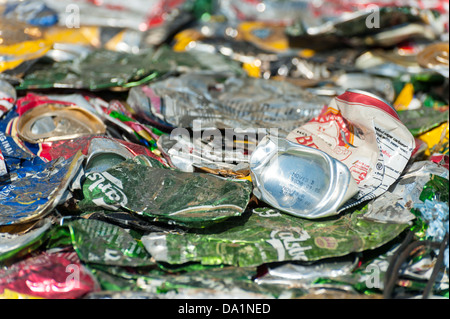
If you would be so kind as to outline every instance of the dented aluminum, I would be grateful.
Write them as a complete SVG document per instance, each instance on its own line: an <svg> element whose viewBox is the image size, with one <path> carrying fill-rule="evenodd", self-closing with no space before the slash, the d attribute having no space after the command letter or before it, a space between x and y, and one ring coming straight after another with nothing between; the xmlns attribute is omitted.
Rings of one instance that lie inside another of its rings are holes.
<svg viewBox="0 0 450 319"><path fill-rule="evenodd" d="M252 179L254 186L254 195L261 200L287 213L297 216L311 219L325 217L337 214L337 209L358 192L357 185L347 167L322 151L309 147L296 144L284 139L266 136L258 145L250 159L250 166Z"/></svg>
<svg viewBox="0 0 450 319"><path fill-rule="evenodd" d="M52 212L60 202L71 181L73 180L82 164L85 157L80 151L68 159L59 158L46 163L24 167L16 170L15 178L0 180L0 225L9 225L26 223L41 219Z"/></svg>
<svg viewBox="0 0 450 319"><path fill-rule="evenodd" d="M449 43L439 42L441 43L436 43L426 46L417 56L418 63L423 67L434 70L443 76L449 78Z"/></svg>
<svg viewBox="0 0 450 319"><path fill-rule="evenodd" d="M90 143L86 165L86 172L101 172L106 170L111 167L124 161L132 158L135 156L124 145L119 142L112 139L107 139L100 137L102 138L93 138Z"/></svg>
<svg viewBox="0 0 450 319"><path fill-rule="evenodd" d="M10 84L7 81L0 79L0 117L1 117L5 114L11 110L17 98L17 94L15 88Z"/></svg>
<svg viewBox="0 0 450 319"><path fill-rule="evenodd" d="M52 141L75 138L87 135L102 134L106 133L106 126L96 115L80 107L74 106L62 106L50 103L37 106L27 111L19 117L17 128L19 137L25 141L32 143L38 143L46 141Z"/></svg>

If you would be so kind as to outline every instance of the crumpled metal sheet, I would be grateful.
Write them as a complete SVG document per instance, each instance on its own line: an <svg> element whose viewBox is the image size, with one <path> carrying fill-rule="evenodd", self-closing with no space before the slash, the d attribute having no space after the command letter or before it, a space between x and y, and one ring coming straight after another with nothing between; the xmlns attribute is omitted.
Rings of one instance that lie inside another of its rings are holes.
<svg viewBox="0 0 450 319"><path fill-rule="evenodd" d="M6 225L18 223L22 223L41 218L52 211L58 204L60 199L80 167L84 156L79 152L68 159L59 158L53 161L29 168L18 169L14 172L21 178L2 180L0 183L0 225Z"/></svg>

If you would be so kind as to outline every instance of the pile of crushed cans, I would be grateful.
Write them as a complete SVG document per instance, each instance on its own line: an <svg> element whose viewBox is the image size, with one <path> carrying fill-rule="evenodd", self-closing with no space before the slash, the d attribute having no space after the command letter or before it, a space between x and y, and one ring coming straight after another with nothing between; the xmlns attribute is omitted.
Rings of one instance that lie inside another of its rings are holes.
<svg viewBox="0 0 450 319"><path fill-rule="evenodd" d="M0 0L0 298L89 299L392 299L449 299L449 0L329 0L100 0Z"/></svg>

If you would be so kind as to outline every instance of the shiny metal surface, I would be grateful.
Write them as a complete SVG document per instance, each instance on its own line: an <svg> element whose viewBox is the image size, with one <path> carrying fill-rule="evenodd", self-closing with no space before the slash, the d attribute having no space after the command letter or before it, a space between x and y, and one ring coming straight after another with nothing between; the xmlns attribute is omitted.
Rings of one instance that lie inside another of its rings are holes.
<svg viewBox="0 0 450 319"><path fill-rule="evenodd" d="M102 138L95 138L91 140L90 145L88 152L88 157L86 163L86 172L102 172L126 160L134 157L132 153L124 146L120 143L110 139Z"/></svg>
<svg viewBox="0 0 450 319"><path fill-rule="evenodd" d="M54 104L45 104L35 107L29 110L19 117L17 126L18 134L23 140L32 143L38 143L46 141L53 141L65 139L76 138L82 136L96 134L104 134L106 131L106 126L96 115L80 107L74 106L61 106Z"/></svg>
<svg viewBox="0 0 450 319"><path fill-rule="evenodd" d="M258 145L250 159L250 165L252 180L254 184L254 193L257 198L285 212L299 217L310 218L317 218L335 215L338 208L358 192L357 186L346 166L323 152L317 149L296 144L284 139L266 136Z"/></svg>

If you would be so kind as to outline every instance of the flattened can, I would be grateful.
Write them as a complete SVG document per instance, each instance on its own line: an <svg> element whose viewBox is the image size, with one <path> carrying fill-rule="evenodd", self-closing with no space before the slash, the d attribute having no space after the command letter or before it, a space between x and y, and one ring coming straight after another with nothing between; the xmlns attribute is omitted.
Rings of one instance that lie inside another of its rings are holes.
<svg viewBox="0 0 450 319"><path fill-rule="evenodd" d="M34 254L27 258L19 261L13 264L7 269L0 269L0 296L9 291L21 295L52 299L75 299L80 298L90 292L100 291L100 286L96 279L86 267L81 262L76 252L71 250L56 252L42 252L38 254Z"/></svg>
<svg viewBox="0 0 450 319"><path fill-rule="evenodd" d="M420 66L430 69L434 70L440 74L448 79L449 77L449 43L440 42L429 45L422 50L417 56L417 60Z"/></svg>
<svg viewBox="0 0 450 319"><path fill-rule="evenodd" d="M80 107L72 105L64 106L49 103L37 106L27 111L19 117L17 125L18 134L21 139L30 143L38 143L46 141L53 141L74 138L87 135L102 134L106 133L106 127L102 121L94 114Z"/></svg>
<svg viewBox="0 0 450 319"><path fill-rule="evenodd" d="M258 145L250 159L251 176L254 186L253 192L256 197L272 206L292 215L311 219L325 217L337 214L337 209L358 192L358 187L349 170L344 164L318 149L302 145L283 139L266 135Z"/></svg>
<svg viewBox="0 0 450 319"><path fill-rule="evenodd" d="M38 220L49 214L59 203L70 183L79 170L85 157L81 152L78 152L68 159L59 158L50 162L21 168L15 171L17 177L0 181L0 225L8 225L25 223Z"/></svg>

